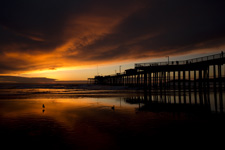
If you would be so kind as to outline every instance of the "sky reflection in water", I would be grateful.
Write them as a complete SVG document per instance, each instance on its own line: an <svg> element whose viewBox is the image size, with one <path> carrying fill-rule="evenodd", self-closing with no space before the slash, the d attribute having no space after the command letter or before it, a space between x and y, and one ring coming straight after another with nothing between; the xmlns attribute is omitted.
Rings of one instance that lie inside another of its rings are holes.
<svg viewBox="0 0 225 150"><path fill-rule="evenodd" d="M20 99L2 100L0 101L1 127L6 129L0 133L6 134L6 139L13 137L13 142L20 141L25 141L23 142L18 142L23 145L28 142L35 143L45 138L44 146L49 145L49 147L60 144L64 146L77 147L88 149L98 149L109 144L113 144L112 134L108 133L120 127L124 121L123 118L130 120L130 114L134 109L135 105L126 105L120 98L59 98L57 99ZM42 104L45 104L45 108L42 108ZM115 110L111 109L114 104ZM33 138L37 140L29 141ZM51 136L54 137L54 142L53 140ZM61 139L55 139L57 137ZM16 137L19 139L14 139Z"/></svg>
<svg viewBox="0 0 225 150"><path fill-rule="evenodd" d="M113 96L107 97L64 97L52 98L51 96L43 98L40 94L40 97L21 99L0 99L0 120L1 134L3 138L3 143L10 147L21 147L25 149L29 149L28 142L37 148L70 149L120 149L136 147L136 148L145 147L149 142L153 145L157 143L159 138L164 141L170 141L171 137L180 143L186 138L192 136L192 139L203 138L207 136L217 136L217 133L225 133L223 128L224 122L224 117L215 117L215 100L211 99L209 111L203 112L197 111L193 112L184 110L194 107L194 99L189 103L187 98L188 107L179 107L183 109L177 110L173 101L174 97L170 97L171 101L169 103L167 95L165 105L159 105L163 99L157 98L158 103L155 96L153 100L153 104L149 103L144 103L146 96L117 97ZM208 97L214 98L213 93ZM201 103L198 99L197 106ZM44 103L45 108L41 108ZM150 98L147 95L147 100ZM184 103L182 98L181 103ZM112 109L113 105L115 109Z"/></svg>

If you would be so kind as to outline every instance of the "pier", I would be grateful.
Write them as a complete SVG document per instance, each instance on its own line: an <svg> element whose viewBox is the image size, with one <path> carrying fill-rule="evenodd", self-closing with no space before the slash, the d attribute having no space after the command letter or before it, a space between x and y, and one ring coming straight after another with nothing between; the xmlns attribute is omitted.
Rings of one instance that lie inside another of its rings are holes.
<svg viewBox="0 0 225 150"><path fill-rule="evenodd" d="M191 89L209 89L210 87L219 88L225 87L225 81L223 77L225 74L223 74L224 70L222 66L225 64L225 54L222 52L217 54L196 58L179 61L156 62L146 63L139 63L135 64L134 68L126 70L122 73L118 73L113 75L100 76L96 76L88 81L95 84L110 85L128 86L139 87L144 89L148 89L150 91L153 89L157 89L164 90L162 89L184 90L184 92L186 88Z"/></svg>

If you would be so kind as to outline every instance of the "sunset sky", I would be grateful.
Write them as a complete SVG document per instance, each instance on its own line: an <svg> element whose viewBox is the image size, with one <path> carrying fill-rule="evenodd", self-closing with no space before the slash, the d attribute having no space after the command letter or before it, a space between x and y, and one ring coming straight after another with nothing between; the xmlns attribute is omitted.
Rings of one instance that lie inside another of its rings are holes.
<svg viewBox="0 0 225 150"><path fill-rule="evenodd" d="M0 76L44 77L60 80L85 80L98 74L103 75L118 73L120 65L122 70L134 68L134 63L143 62L168 61L166 55L172 60L178 60L218 53L225 50L225 0L1 0L0 5Z"/></svg>

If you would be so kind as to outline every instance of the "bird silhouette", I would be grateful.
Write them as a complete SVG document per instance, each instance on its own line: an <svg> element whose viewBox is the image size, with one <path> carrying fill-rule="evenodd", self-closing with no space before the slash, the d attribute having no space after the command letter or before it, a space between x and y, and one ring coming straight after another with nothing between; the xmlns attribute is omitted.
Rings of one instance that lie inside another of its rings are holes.
<svg viewBox="0 0 225 150"><path fill-rule="evenodd" d="M114 104L111 108L112 109L114 110L115 108Z"/></svg>
<svg viewBox="0 0 225 150"><path fill-rule="evenodd" d="M43 103L42 107L42 111L44 114L45 110L45 105Z"/></svg>

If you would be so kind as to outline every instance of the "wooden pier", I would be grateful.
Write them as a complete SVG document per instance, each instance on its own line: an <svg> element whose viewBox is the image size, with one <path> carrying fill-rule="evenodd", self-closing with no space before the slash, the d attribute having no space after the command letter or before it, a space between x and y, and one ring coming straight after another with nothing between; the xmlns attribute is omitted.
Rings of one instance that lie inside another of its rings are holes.
<svg viewBox="0 0 225 150"><path fill-rule="evenodd" d="M131 86L138 87L150 90L153 89L164 89L185 90L186 88L191 89L203 88L218 87L223 87L225 84L223 76L222 77L223 64L225 64L225 56L223 52L213 55L191 59L179 61L158 62L152 63L137 63L133 69L129 69L122 73L118 73L114 75L98 76L93 77L95 78L89 79L92 83L99 84L110 85Z"/></svg>

